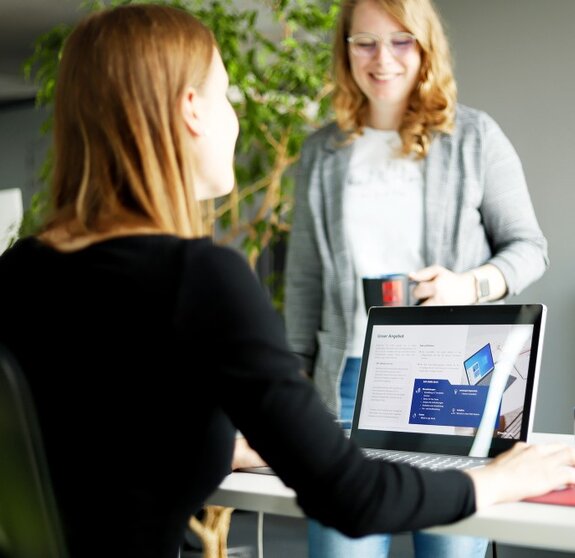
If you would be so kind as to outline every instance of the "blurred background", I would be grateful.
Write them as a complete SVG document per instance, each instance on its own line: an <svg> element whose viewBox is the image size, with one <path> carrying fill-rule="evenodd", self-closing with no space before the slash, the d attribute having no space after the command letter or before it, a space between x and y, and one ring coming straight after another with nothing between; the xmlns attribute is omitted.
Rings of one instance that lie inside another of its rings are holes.
<svg viewBox="0 0 575 558"><path fill-rule="evenodd" d="M454 54L460 102L486 111L493 116L513 143L522 161L538 219L548 240L551 266L542 279L509 302L540 302L546 304L549 310L541 375L535 418L535 431L573 433L573 407L575 403L575 261L572 236L574 228L572 214L575 203L574 143L572 133L575 128L575 76L572 54L575 50L575 0L481 0L434 0L444 19ZM57 24L75 22L82 14L79 0L0 0L0 190L21 188L24 208L29 204L32 195L39 187L38 170L44 158L48 139L39 133L46 114L34 107L34 86L24 80L21 70L22 63L32 52L34 39ZM247 3L237 0L238 7Z"/></svg>

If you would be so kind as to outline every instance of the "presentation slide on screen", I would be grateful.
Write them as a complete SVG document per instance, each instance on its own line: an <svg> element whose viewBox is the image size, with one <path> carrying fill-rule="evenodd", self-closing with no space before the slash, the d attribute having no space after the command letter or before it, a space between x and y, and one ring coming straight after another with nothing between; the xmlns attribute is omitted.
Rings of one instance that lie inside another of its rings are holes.
<svg viewBox="0 0 575 558"><path fill-rule="evenodd" d="M358 428L372 430L389 430L418 433L474 435L481 419L492 377L496 373L498 360L507 337L512 329L526 328L526 341L512 367L501 399L498 419L495 426L495 436L518 439L524 403L533 325L469 325L373 326Z"/></svg>

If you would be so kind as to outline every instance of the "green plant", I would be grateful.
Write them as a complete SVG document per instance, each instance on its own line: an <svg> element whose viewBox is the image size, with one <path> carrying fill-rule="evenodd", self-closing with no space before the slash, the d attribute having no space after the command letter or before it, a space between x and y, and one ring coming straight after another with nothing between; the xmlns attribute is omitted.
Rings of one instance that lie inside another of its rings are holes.
<svg viewBox="0 0 575 558"><path fill-rule="evenodd" d="M312 129L325 122L329 115L330 69L330 38L339 9L339 4L324 0L313 3L306 0L256 0L256 9L240 9L230 0L165 0L159 3L180 7L193 13L213 30L218 40L232 85L230 95L240 120L240 134L236 155L237 186L230 195L214 204L211 214L218 242L241 245L252 266L263 251L275 238L289 230L293 193L293 179L288 170L297 159L304 138ZM52 107L58 61L69 27L59 26L38 38L33 56L26 62L25 71L38 85L37 103L42 106ZM31 233L47 203L40 192L25 220L23 233ZM89 0L82 5L88 12L102 8L106 3L99 0ZM42 172L45 183L50 178L51 160L49 156ZM270 33L261 32L261 14L268 16ZM111 0L110 5L137 3L133 0ZM50 116L43 130L51 129Z"/></svg>

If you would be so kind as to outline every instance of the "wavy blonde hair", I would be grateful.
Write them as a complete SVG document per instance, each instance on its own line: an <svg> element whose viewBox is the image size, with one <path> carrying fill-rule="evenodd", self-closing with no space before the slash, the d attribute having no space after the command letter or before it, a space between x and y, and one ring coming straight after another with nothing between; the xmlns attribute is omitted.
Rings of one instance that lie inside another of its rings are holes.
<svg viewBox="0 0 575 558"><path fill-rule="evenodd" d="M366 122L369 101L356 84L352 76L347 39L351 26L354 9L362 1L373 1L416 37L421 53L421 64L419 80L410 97L399 132L403 143L402 151L404 155L414 154L419 158L426 157L434 133L439 132L449 133L453 130L456 104L456 85L454 80L449 46L439 17L430 0L343 0L334 42L334 70L335 87L333 97L333 105L338 125L351 141L361 134Z"/></svg>
<svg viewBox="0 0 575 558"><path fill-rule="evenodd" d="M200 88L208 73L216 44L212 32L184 10L154 5L129 5L106 10L90 15L78 25L67 39L59 67L55 104L55 122L54 131L55 163L52 190L53 211L43 230L64 225L72 235L106 232L117 225L140 225L178 236L193 237L205 234L202 206L195 197L184 123L179 109L181 96L188 85Z"/></svg>

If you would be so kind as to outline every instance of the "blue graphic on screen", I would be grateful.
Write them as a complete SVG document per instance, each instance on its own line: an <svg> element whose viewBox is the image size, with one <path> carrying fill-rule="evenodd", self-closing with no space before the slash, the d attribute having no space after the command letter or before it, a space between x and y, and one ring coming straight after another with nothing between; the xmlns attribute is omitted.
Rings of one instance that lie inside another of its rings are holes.
<svg viewBox="0 0 575 558"><path fill-rule="evenodd" d="M490 344L488 343L464 362L464 367L466 371L467 377L470 385L475 385L494 369L494 364Z"/></svg>
<svg viewBox="0 0 575 558"><path fill-rule="evenodd" d="M454 384L445 379L421 379L415 378L410 413L409 423L431 426L478 427L484 410L489 388L488 386L473 386ZM496 419L499 420L499 412Z"/></svg>

